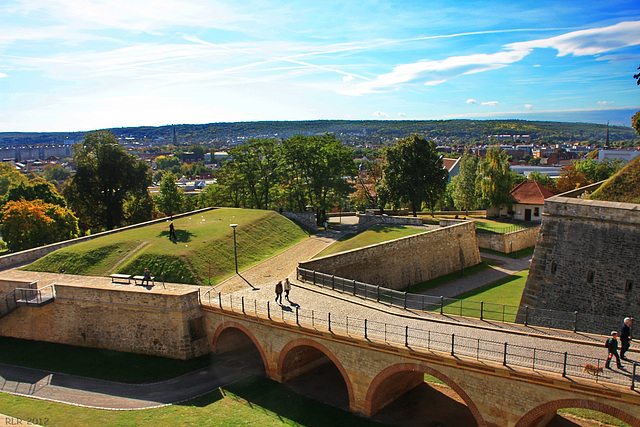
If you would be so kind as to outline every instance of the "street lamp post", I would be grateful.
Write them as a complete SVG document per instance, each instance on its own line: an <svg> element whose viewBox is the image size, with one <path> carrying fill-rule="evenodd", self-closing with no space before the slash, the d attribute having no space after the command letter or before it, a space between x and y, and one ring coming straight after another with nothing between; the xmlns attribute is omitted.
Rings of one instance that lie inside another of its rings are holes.
<svg viewBox="0 0 640 427"><path fill-rule="evenodd" d="M229 225L233 228L234 248L235 270L236 274L238 274L238 269L237 252L236 233L236 227L239 225L237 224L231 224Z"/></svg>

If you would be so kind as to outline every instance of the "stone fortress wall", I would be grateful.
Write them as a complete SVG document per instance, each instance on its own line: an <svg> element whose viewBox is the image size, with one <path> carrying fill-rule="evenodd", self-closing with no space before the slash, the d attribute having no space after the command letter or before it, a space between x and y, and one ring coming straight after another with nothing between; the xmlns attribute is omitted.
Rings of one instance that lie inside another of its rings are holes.
<svg viewBox="0 0 640 427"><path fill-rule="evenodd" d="M545 201L541 229L520 306L520 318L525 308L558 310L584 313L592 316L584 316L582 322L591 322L587 329L596 332L618 329L624 317L640 317L640 205L634 204L585 200L577 198L583 191L593 191L594 185L586 188L552 197Z"/></svg>
<svg viewBox="0 0 640 427"><path fill-rule="evenodd" d="M458 224L441 228L375 245L318 258L299 264L303 268L392 289L400 289L472 266L481 262L473 222L463 222Z"/></svg>
<svg viewBox="0 0 640 427"><path fill-rule="evenodd" d="M175 286L168 284L166 289L157 283L151 290L131 285L110 284L108 280L103 284L80 283L55 285L56 296L55 302L41 307L20 307L0 320L0 336L4 336L42 341L183 359L193 358L210 352L204 333L203 314L199 299L198 287L186 285ZM18 287L27 287L27 282L0 280L0 293L7 293Z"/></svg>

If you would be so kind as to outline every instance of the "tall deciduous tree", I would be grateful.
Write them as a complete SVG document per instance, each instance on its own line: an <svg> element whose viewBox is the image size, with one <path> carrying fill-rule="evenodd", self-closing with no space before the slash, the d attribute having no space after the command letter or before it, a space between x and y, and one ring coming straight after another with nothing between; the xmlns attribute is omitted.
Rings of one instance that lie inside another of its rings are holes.
<svg viewBox="0 0 640 427"><path fill-rule="evenodd" d="M390 198L398 202L410 205L414 216L417 216L417 211L421 209L423 202L432 212L435 205L445 191L448 173L444 168L441 155L437 152L435 142L414 135L398 142L395 146L387 148L383 168L384 181L388 189Z"/></svg>
<svg viewBox="0 0 640 427"><path fill-rule="evenodd" d="M18 251L74 238L78 236L78 220L70 210L57 204L45 203L40 200L28 201L23 199L18 201L9 201L5 206L2 212L2 233L3 239L7 244L8 249L12 251Z"/></svg>
<svg viewBox="0 0 640 427"><path fill-rule="evenodd" d="M237 175L236 178L242 182L247 191L249 206L260 209L264 209L268 208L272 201L272 192L278 176L278 160L276 157L276 141L272 139L264 139L262 140L251 140L247 143L236 147L230 150L229 154L232 160L232 164L228 162L225 167L233 168L233 172Z"/></svg>
<svg viewBox="0 0 640 427"><path fill-rule="evenodd" d="M480 161L478 165L478 174L476 183L479 191L492 209L488 209L488 216L492 216L489 212L493 210L493 215L499 214L500 208L512 206L513 202L510 192L513 187L515 177L513 172L511 171L507 153L496 146L488 148L485 158Z"/></svg>
<svg viewBox="0 0 640 427"><path fill-rule="evenodd" d="M480 198L477 191L476 182L477 170L479 159L476 155L467 150L460 160L459 173L453 177L450 184L450 194L457 209L465 210L468 216L468 211L478 206Z"/></svg>
<svg viewBox="0 0 640 427"><path fill-rule="evenodd" d="M159 189L159 196L157 199L157 205L159 210L170 216L176 213L181 213L183 202L183 196L182 191L178 188L176 175L171 172L166 172L163 176Z"/></svg>
<svg viewBox="0 0 640 427"><path fill-rule="evenodd" d="M74 145L74 160L77 164L77 171L62 191L69 205L80 218L80 222L83 229L95 227L110 229L123 224L124 212L123 206L125 199L131 195L141 197L149 191L147 189L151 182L151 178L147 164L136 160L134 156L128 154L123 147L119 145L114 135L107 131L99 131L86 134L83 142Z"/></svg>

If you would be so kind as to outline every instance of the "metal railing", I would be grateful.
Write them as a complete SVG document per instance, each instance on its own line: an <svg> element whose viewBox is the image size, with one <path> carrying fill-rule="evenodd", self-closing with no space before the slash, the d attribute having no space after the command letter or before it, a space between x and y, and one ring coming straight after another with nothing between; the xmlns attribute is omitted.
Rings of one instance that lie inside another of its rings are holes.
<svg viewBox="0 0 640 427"><path fill-rule="evenodd" d="M40 306L55 299L55 282L42 288L37 288L37 282L32 282L26 288L17 288L3 295L0 299L0 318L9 314L20 306Z"/></svg>
<svg viewBox="0 0 640 427"><path fill-rule="evenodd" d="M637 366L635 362L628 371L599 369L592 373L584 368L586 364L598 367L604 367L604 359L591 356L558 351L545 350L516 344L454 334L444 333L433 330L381 322L345 315L338 315L322 311L302 309L298 306L284 306L268 301L263 301L213 292L208 291L202 295L201 301L205 305L231 311L253 317L267 318L272 321L295 325L304 329L323 330L336 334L342 334L365 341L377 341L381 343L401 345L412 351L436 351L448 353L452 356L460 355L478 360L502 363L505 366L515 366L532 370L560 374L564 377L583 378L626 386L635 389L636 382L640 377L636 374Z"/></svg>
<svg viewBox="0 0 640 427"><path fill-rule="evenodd" d="M340 277L298 267L296 279L339 292L363 298L403 309L416 311L435 312L444 315L450 315L475 318L482 320L521 324L528 326L609 335L613 324L617 326L620 321L619 317L572 312L523 307L460 299L439 297L405 292Z"/></svg>

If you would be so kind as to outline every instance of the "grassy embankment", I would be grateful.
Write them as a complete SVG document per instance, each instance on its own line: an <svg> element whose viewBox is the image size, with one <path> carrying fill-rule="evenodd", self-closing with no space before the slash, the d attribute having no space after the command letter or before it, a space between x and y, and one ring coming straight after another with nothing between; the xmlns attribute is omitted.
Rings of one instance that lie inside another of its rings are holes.
<svg viewBox="0 0 640 427"><path fill-rule="evenodd" d="M286 218L272 211L222 208L174 220L178 242L169 241L169 221L106 236L58 250L27 266L27 270L51 272L65 272L71 274L106 276L113 273L141 274L145 266L160 280L171 282L203 285L214 284L232 275L235 270L232 222L238 224L236 231L239 269L244 269L261 261L306 238L308 234Z"/></svg>

